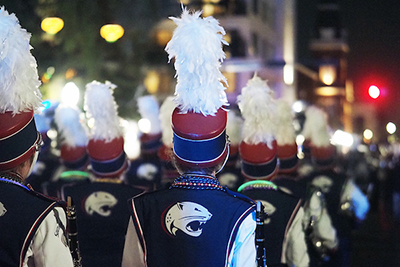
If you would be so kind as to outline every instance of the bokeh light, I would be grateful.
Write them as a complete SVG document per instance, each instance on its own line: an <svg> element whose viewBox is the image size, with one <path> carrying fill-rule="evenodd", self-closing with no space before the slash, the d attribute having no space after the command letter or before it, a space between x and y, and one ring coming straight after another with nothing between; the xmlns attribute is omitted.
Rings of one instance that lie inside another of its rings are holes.
<svg viewBox="0 0 400 267"><path fill-rule="evenodd" d="M100 34L106 41L111 43L116 41L121 38L124 34L124 30L123 27L117 24L109 24L102 26L100 30Z"/></svg>
<svg viewBox="0 0 400 267"><path fill-rule="evenodd" d="M395 133L397 128L396 129L396 125L392 122L389 122L388 124L387 122L386 129L389 134L393 134Z"/></svg>
<svg viewBox="0 0 400 267"><path fill-rule="evenodd" d="M64 22L61 18L55 17L47 17L41 22L41 26L42 30L49 34L51 34L53 35L59 32L64 26Z"/></svg>
<svg viewBox="0 0 400 267"><path fill-rule="evenodd" d="M80 97L80 93L79 89L74 82L68 82L63 88L61 94L61 102L69 106L76 106L78 102Z"/></svg>

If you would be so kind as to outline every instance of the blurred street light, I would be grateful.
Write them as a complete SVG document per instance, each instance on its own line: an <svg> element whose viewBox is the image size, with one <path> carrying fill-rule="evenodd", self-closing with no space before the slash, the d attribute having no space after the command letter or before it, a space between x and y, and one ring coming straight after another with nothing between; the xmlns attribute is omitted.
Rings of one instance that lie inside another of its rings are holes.
<svg viewBox="0 0 400 267"><path fill-rule="evenodd" d="M156 94L159 87L160 81L160 77L157 71L149 71L146 76L144 80L144 84L150 94Z"/></svg>
<svg viewBox="0 0 400 267"><path fill-rule="evenodd" d="M332 137L332 143L336 145L339 145L345 147L350 147L353 145L354 141L354 140L353 136L349 133L345 132L341 130L336 130Z"/></svg>
<svg viewBox="0 0 400 267"><path fill-rule="evenodd" d="M59 32L64 26L64 22L61 18L55 17L47 17L41 22L41 26L42 30L49 34L53 35Z"/></svg>
<svg viewBox="0 0 400 267"><path fill-rule="evenodd" d="M289 85L293 84L294 80L294 69L293 65L285 64L284 68L283 69L283 77L285 84Z"/></svg>
<svg viewBox="0 0 400 267"><path fill-rule="evenodd" d="M79 89L74 82L68 82L63 88L61 94L61 102L69 106L76 106L79 100L80 94Z"/></svg>
<svg viewBox="0 0 400 267"><path fill-rule="evenodd" d="M109 24L102 26L100 30L100 34L107 42L112 43L116 41L121 38L124 34L124 28L121 26L117 24Z"/></svg>
<svg viewBox="0 0 400 267"><path fill-rule="evenodd" d="M369 88L368 93L371 98L376 99L380 96L380 90L377 86L373 85L372 84Z"/></svg>
<svg viewBox="0 0 400 267"><path fill-rule="evenodd" d="M296 113L304 112L307 107L307 105L304 101L298 100L299 101L295 101L292 105L292 110Z"/></svg>
<svg viewBox="0 0 400 267"><path fill-rule="evenodd" d="M335 82L336 78L336 67L333 65L321 65L319 68L319 77L322 82L326 85L329 86L333 84Z"/></svg>
<svg viewBox="0 0 400 267"><path fill-rule="evenodd" d="M389 122L388 124L387 122L386 129L389 134L393 134L395 133L397 128L396 129L396 125L392 122Z"/></svg>
<svg viewBox="0 0 400 267"><path fill-rule="evenodd" d="M363 136L365 140L369 142L372 138L373 136L373 132L369 129L365 129L363 133Z"/></svg>

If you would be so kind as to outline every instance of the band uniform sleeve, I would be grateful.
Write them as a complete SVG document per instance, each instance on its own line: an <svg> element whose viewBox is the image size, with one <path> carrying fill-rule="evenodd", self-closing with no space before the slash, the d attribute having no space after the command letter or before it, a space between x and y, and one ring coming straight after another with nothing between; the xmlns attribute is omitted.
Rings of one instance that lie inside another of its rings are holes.
<svg viewBox="0 0 400 267"><path fill-rule="evenodd" d="M302 207L300 207L296 215L288 232L287 237L287 243L285 257L286 255L286 262L288 266L299 267L309 267L309 256L307 250L306 239L304 230L302 224L302 219L304 215L304 211Z"/></svg>
<svg viewBox="0 0 400 267"><path fill-rule="evenodd" d="M229 260L228 265L230 267L256 267L256 258L255 235L256 224L255 217L255 213L253 212L246 217L240 226L231 252L229 256Z"/></svg>
<svg viewBox="0 0 400 267"><path fill-rule="evenodd" d="M144 254L138 238L136 230L131 217L129 221L129 222L125 239L124 251L123 252L122 267L140 267L145 266L144 259Z"/></svg>
<svg viewBox="0 0 400 267"><path fill-rule="evenodd" d="M64 211L61 207L55 207L45 218L40 225L28 249L25 257L23 266L48 267L73 267L73 262L68 245L65 231L66 227L66 215Z"/></svg>

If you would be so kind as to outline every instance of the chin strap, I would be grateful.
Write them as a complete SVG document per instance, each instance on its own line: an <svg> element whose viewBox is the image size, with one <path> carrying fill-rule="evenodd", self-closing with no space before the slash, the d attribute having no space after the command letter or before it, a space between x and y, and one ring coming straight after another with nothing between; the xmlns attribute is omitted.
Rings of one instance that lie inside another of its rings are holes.
<svg viewBox="0 0 400 267"><path fill-rule="evenodd" d="M221 172L226 164L229 158L230 152L230 142L228 138L227 141L227 156L226 156L222 165L218 171L217 170L215 174L217 174Z"/></svg>

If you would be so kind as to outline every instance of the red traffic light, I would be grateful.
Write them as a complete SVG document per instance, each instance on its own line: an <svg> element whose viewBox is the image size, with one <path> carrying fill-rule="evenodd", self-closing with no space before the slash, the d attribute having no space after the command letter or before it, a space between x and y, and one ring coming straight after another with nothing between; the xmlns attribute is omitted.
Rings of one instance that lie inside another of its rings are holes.
<svg viewBox="0 0 400 267"><path fill-rule="evenodd" d="M372 84L369 88L368 92L370 97L374 99L377 99L380 95L380 90L377 86L373 85Z"/></svg>

